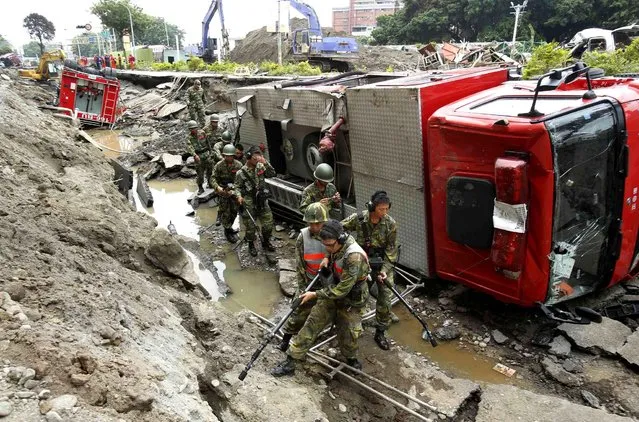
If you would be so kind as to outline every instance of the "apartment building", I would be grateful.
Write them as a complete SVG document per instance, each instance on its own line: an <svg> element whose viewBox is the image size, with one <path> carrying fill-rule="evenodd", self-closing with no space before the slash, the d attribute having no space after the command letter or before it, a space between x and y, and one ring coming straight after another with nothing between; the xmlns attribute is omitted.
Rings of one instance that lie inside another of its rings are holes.
<svg viewBox="0 0 639 422"><path fill-rule="evenodd" d="M403 2L396 0L350 0L349 7L333 8L333 30L339 32L345 32L357 36L365 36L369 35L376 26L378 16L393 14L403 6Z"/></svg>

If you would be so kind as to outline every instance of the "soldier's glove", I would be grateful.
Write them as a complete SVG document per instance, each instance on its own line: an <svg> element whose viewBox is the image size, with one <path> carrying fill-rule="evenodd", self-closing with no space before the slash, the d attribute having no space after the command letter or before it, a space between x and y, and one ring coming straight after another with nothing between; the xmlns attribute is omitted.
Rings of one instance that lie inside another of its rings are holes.
<svg viewBox="0 0 639 422"><path fill-rule="evenodd" d="M330 269L328 267L324 266L322 268L321 266L319 271L321 276L327 278L332 274Z"/></svg>
<svg viewBox="0 0 639 422"><path fill-rule="evenodd" d="M244 216L245 212L245 208L243 204L240 204L238 208L238 212L240 216Z"/></svg>

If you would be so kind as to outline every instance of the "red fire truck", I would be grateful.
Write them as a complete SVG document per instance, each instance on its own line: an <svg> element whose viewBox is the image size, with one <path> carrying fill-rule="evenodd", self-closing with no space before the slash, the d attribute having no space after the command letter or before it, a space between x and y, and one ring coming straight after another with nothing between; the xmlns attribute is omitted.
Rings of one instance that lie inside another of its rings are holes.
<svg viewBox="0 0 639 422"><path fill-rule="evenodd" d="M117 104L120 88L119 80L114 77L91 73L89 69L76 69L65 66L62 72L58 100L59 107L70 111L64 111L70 116L73 112L83 124L96 126L115 123L118 113Z"/></svg>
<svg viewBox="0 0 639 422"><path fill-rule="evenodd" d="M242 144L267 144L269 159L281 176L268 180L276 206L289 213L296 211L302 188L312 181L312 171L321 161L332 164L336 172L336 184L347 204L339 218L363 208L375 190L385 189L393 199L391 213L398 222L398 237L403 245L402 264L428 277L437 277L466 284L508 302L526 306L556 303L626 279L637 265L637 183L625 174L639 158L630 154L629 145L639 141L639 82L629 79L596 79L589 91L582 66L550 72L536 83L516 80L508 69L494 68L430 71L403 77L390 74L350 74L311 81L265 84L237 89L237 109L242 116L241 135ZM318 146L323 133L341 119L345 121L333 135L334 149L323 154Z"/></svg>

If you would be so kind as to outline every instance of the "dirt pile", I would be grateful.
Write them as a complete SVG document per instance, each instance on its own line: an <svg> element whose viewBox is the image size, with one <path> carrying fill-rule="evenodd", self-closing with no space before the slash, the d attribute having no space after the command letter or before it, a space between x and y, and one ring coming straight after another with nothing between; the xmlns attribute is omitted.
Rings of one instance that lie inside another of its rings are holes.
<svg viewBox="0 0 639 422"><path fill-rule="evenodd" d="M352 61L355 69L369 71L385 71L391 68L395 71L412 71L417 69L418 59L421 55L414 49L395 49L382 46L366 46L360 45L359 57ZM258 63L265 60L277 62L277 33L267 32L266 27L249 32L243 40L239 41L231 53L231 60L240 63ZM283 39L283 60L291 60L291 40ZM292 19L294 29L307 27L306 21L302 19ZM340 34L333 34L325 31L325 35L340 36Z"/></svg>

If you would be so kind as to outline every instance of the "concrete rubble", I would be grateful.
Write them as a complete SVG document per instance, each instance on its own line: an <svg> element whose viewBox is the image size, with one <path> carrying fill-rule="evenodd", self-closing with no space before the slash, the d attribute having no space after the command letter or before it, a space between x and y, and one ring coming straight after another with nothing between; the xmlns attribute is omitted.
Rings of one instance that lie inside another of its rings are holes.
<svg viewBox="0 0 639 422"><path fill-rule="evenodd" d="M601 421L612 422L631 422L632 418L617 416L601 410L573 403L561 398L537 394L508 385L489 385L482 389L482 393L478 411L475 421L480 422L512 421L523 422L555 422L559 421L566 422Z"/></svg>
<svg viewBox="0 0 639 422"><path fill-rule="evenodd" d="M639 331L636 331L626 339L626 343L621 347L619 348L618 353L621 358L626 362L636 368L639 368Z"/></svg>
<svg viewBox="0 0 639 422"><path fill-rule="evenodd" d="M557 329L562 332L579 348L594 354L605 353L605 354L614 355L620 350L632 332L627 326L618 321L604 317L602 322L598 324L594 323L583 325L563 323Z"/></svg>

